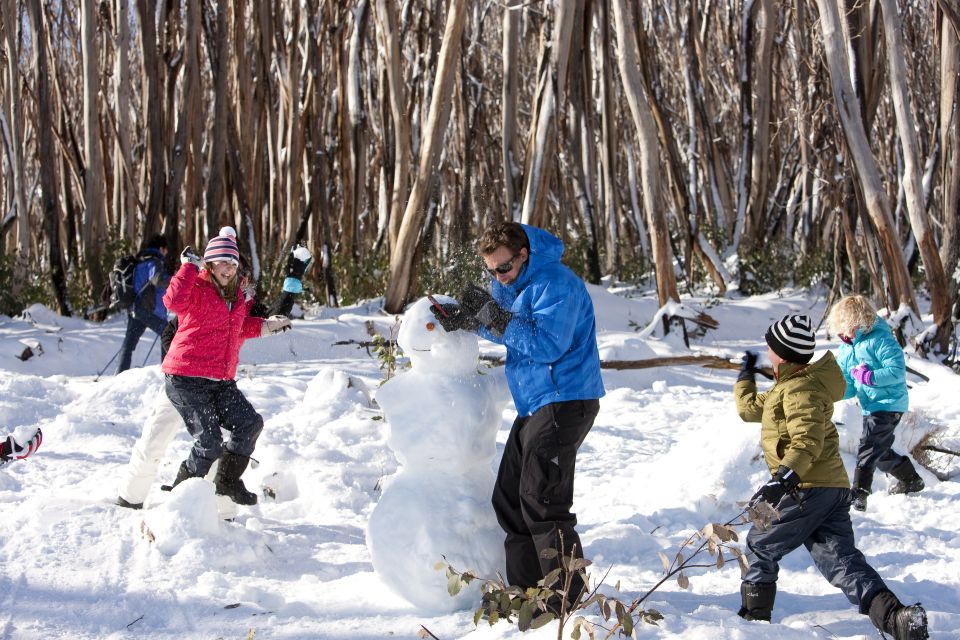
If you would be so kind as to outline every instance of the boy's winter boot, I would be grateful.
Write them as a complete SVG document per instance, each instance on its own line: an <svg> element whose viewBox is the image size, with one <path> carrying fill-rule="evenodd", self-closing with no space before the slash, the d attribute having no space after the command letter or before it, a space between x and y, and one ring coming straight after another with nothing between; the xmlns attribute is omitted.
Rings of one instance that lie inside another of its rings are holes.
<svg viewBox="0 0 960 640"><path fill-rule="evenodd" d="M867 499L871 492L874 470L860 467L856 467L851 490L852 506L856 511L866 511Z"/></svg>
<svg viewBox="0 0 960 640"><path fill-rule="evenodd" d="M176 486L185 480L196 476L187 468L186 460L180 464L176 478L171 485L161 485L161 491L171 491Z"/></svg>
<svg viewBox="0 0 960 640"><path fill-rule="evenodd" d="M909 458L904 457L902 461L889 472L899 481L889 489L888 494L907 494L921 491L925 486L923 480L917 473L912 463Z"/></svg>
<svg viewBox="0 0 960 640"><path fill-rule="evenodd" d="M903 605L891 591L885 590L876 595L870 603L868 615L875 626L883 632L891 635L896 640L925 640L929 637L927 629L927 620L925 611L919 603L907 606Z"/></svg>
<svg viewBox="0 0 960 640"><path fill-rule="evenodd" d="M239 455L229 452L225 452L220 459L219 466L215 480L216 494L229 497L235 504L248 505L253 505L257 503L257 495L247 490L242 480L241 476L249 464L249 457Z"/></svg>
<svg viewBox="0 0 960 640"><path fill-rule="evenodd" d="M746 620L758 620L770 622L776 594L776 583L760 583L745 581L741 585L742 606L737 614Z"/></svg>

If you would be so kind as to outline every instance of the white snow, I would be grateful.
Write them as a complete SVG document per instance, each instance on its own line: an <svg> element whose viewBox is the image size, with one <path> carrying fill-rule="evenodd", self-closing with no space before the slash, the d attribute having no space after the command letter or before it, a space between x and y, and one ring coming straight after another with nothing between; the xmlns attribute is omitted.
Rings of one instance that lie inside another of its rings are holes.
<svg viewBox="0 0 960 640"><path fill-rule="evenodd" d="M123 469L162 382L155 346L145 367L95 379L121 344L125 320L117 316L102 324L61 317L35 304L22 318L0 317L0 435L43 428L43 445L31 458L0 466L0 639L177 638L414 638L423 626L438 638L483 640L518 637L515 625L474 626L471 609L443 613L420 608L394 592L375 570L365 536L375 506L405 472L388 441L389 426L373 400L384 377L377 360L363 348L333 342L369 340L366 321L387 336L396 320L377 311L379 300L346 309L311 309L284 334L248 342L242 352L237 384L266 421L246 483L262 491L260 505L240 508L235 521L219 521L212 486L203 479L191 479L167 494L158 485L171 481L191 442L185 430L173 442L142 512L113 506ZM575 512L594 581L610 570L602 590L629 602L661 579L660 550L672 557L689 534L710 522L729 521L767 473L758 454L758 426L740 422L730 393L737 372L689 366L602 372L607 391L595 425L578 455ZM659 626L638 625L637 638L740 639L875 638L874 628L818 573L802 548L783 561L772 625L738 619L740 573L735 565L691 571L689 590L669 581L644 603L665 615ZM932 638L960 638L960 489L955 479L943 481L921 468L927 488L916 496L886 496L889 479L878 472L867 513L852 513L859 548L904 601L921 601L928 610ZM684 307L707 311L721 326L691 340L690 351L679 340L638 336L659 311L655 297L592 287L604 359L632 359L697 352L735 359L746 347L765 353L762 334L769 323L792 311L822 317L824 299L805 292L784 292L745 299L683 298ZM956 376L943 367L911 357L907 363L930 380L910 376L911 411L904 419L900 441L937 427L955 449L960 441L960 400ZM849 400L836 406L848 472L860 426L857 405ZM409 394L409 402L421 402L425 415L441 412L454 430L467 418L456 407L440 410L427 394ZM434 531L459 525L447 502L431 503L428 526ZM509 402L497 422L494 469L514 415ZM136 368L146 359L153 336L147 332L133 357ZM556 622L523 636L532 640L557 637ZM23 340L37 340L43 350L22 362ZM482 353L502 356L502 348L483 342ZM818 353L836 345L819 333Z"/></svg>

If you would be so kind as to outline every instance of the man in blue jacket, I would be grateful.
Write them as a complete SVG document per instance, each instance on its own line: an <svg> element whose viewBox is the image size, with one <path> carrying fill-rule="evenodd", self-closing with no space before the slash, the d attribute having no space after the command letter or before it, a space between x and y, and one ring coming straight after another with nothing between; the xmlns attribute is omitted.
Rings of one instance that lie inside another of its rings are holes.
<svg viewBox="0 0 960 640"><path fill-rule="evenodd" d="M137 254L137 263L133 275L133 287L137 294L134 303L128 310L128 321L117 370L118 374L130 368L133 353L141 337L148 328L160 335L167 323L167 311L162 301L170 276L165 267L164 260L167 253L167 242L164 236L158 234L152 237L145 248Z"/></svg>
<svg viewBox="0 0 960 640"><path fill-rule="evenodd" d="M559 261L564 251L563 243L550 233L534 227L506 221L487 229L477 245L492 279L491 293L471 285L461 295L459 308L452 305L434 311L445 330L467 329L507 347L506 375L518 415L512 427L502 456L492 501L499 522L505 533L506 568L508 583L525 588L531 587L559 565L557 557L543 557L542 552L554 548L566 556L583 556L572 508L576 452L594 423L603 393L593 305L583 281ZM568 599L573 601L585 585L576 575Z"/></svg>

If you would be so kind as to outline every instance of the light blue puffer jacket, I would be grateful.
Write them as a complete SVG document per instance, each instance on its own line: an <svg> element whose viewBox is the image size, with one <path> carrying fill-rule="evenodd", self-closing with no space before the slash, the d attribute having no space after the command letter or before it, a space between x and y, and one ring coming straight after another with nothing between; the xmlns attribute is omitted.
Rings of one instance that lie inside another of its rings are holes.
<svg viewBox="0 0 960 640"><path fill-rule="evenodd" d="M597 344L593 305L583 281L559 261L565 248L558 238L539 228L523 225L530 244L530 255L516 281L506 286L493 279L491 291L498 304L514 314L502 338L497 338L481 326L480 334L488 339L507 346L506 375L519 417L528 416L547 404L563 401L597 399L604 395Z"/></svg>
<svg viewBox="0 0 960 640"><path fill-rule="evenodd" d="M844 399L857 397L864 415L882 411L903 413L907 411L909 404L904 353L885 320L878 317L872 329L866 332L859 328L851 344L841 343L836 359L846 379L847 387ZM872 371L872 386L861 385L852 378L850 370L861 363L866 363Z"/></svg>

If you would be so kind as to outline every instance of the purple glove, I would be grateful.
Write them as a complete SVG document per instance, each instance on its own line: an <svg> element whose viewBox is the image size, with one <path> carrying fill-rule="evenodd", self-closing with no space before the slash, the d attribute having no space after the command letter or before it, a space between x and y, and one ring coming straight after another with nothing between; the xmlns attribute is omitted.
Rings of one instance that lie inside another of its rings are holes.
<svg viewBox="0 0 960 640"><path fill-rule="evenodd" d="M859 384L872 387L873 377L872 371L866 363L862 363L850 369L850 374Z"/></svg>

